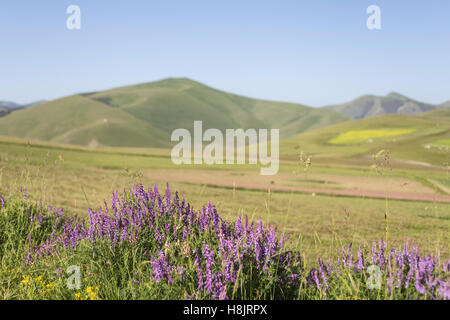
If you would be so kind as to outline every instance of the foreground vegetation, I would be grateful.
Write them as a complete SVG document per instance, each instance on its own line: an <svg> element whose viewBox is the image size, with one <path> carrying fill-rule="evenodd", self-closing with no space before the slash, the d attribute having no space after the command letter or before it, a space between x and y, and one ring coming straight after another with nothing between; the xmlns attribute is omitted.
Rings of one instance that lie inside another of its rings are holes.
<svg viewBox="0 0 450 320"><path fill-rule="evenodd" d="M261 216L267 224L276 225L278 229L290 236L289 249L303 251L306 265L312 266L319 255L325 259L333 259L337 249L351 242L370 246L372 239L384 239L385 225L384 216L387 208L389 215L390 243L394 246L400 246L408 238L426 252L441 253L442 257L449 258L450 229L449 203L394 200L389 199L389 191L401 191L445 194L444 188L450 189L450 181L445 170L432 167L414 167L410 165L392 163L392 170L386 170L381 177L370 166L370 162L341 162L341 158L333 158L331 163L318 163L318 159L313 156L313 166L306 172L294 162L282 161L278 175L264 178L257 173L259 169L252 166L178 167L173 165L164 150L133 149L92 149L5 138L0 138L0 194L6 198L15 197L19 189L27 189L29 199L60 207L80 217L86 216L86 209L94 207L108 197L115 190L127 189L138 183L164 185L168 180L173 188L185 196L197 211L202 205L213 199L223 219L234 222L239 215L249 215L252 221ZM292 186L322 188L345 189L364 187L387 191L388 200L363 197L340 197L290 191L277 191L270 188L273 186ZM251 181L267 187L259 189L240 188L240 181ZM221 186L214 183L221 180L229 186ZM432 182L441 186L436 188ZM204 181L197 179L204 176Z"/></svg>
<svg viewBox="0 0 450 320"><path fill-rule="evenodd" d="M446 172L437 167L417 167L395 163L380 176L364 161L358 162L353 159L333 158L332 163L316 162L306 173L296 162L282 161L279 175L268 179L253 173L259 169L250 166L188 167L175 167L164 150L103 149L99 150L2 138L0 142L0 192L1 200L0 243L0 299L221 299L448 299L449 217L448 203L328 196L288 191L278 192L269 189L273 185L336 188L349 188L362 185L396 191L408 188L412 191L445 195L450 184ZM122 196L114 194L112 203L98 208L113 190L124 190L140 182L163 185L173 177L184 177L186 181L173 180L170 185L189 200L190 206L174 199L175 195L159 197L152 191L135 190ZM195 182L202 175L227 182L249 180L266 185L267 189L250 189ZM67 267L79 266L82 273L80 290L67 288ZM380 267L381 288L369 289L368 285L375 274L372 264ZM195 223L189 226L190 236L182 241L186 213ZM163 212L150 222L148 212ZM275 225L285 236L280 243L281 233L272 236ZM246 214L253 229L243 227ZM408 239L422 251L405 244ZM65 214L61 209L47 208L48 204L64 208ZM240 234L235 224L240 216ZM142 201L142 195L156 201ZM213 198L215 203L202 209ZM248 241L241 241L246 230ZM264 225L255 222L262 216ZM221 243L220 228L225 238ZM148 218L140 223L142 215ZM181 211L170 209L179 206Z"/></svg>
<svg viewBox="0 0 450 320"><path fill-rule="evenodd" d="M162 196L156 186L146 191L143 186L138 186L119 196L117 192L112 195L110 204L105 203L95 211L91 209L85 219L66 214L61 210L27 200L26 190L18 199L0 199L1 206L0 225L0 297L4 299L275 299L446 299L450 298L449 275L450 261L444 261L437 256L420 254L418 248L406 243L403 247L394 248L384 241L373 243L371 248L347 246L336 252L335 259L328 261L318 257L313 267L306 267L303 252L286 249L286 237L261 221L254 223L245 216L232 223L222 220L214 205L209 203L200 210L194 210L190 204L168 188ZM66 271L73 266L80 268L82 281L77 288L68 288Z"/></svg>

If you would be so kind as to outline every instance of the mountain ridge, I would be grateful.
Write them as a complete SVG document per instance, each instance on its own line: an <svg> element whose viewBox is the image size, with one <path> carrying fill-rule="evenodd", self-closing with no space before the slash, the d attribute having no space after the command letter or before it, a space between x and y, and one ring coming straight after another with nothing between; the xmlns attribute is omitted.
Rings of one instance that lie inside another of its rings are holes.
<svg viewBox="0 0 450 320"><path fill-rule="evenodd" d="M0 119L0 135L12 136L64 143L93 146L166 147L171 145L170 137L173 130L180 128L192 130L194 120L202 120L204 129L215 128L222 130L229 128L268 128L281 128L280 137L288 137L312 129L322 127L349 119L337 112L309 107L300 104L254 99L219 90L187 78L167 78L162 80L115 88L103 91L82 93L54 100L29 108L16 111Z"/></svg>
<svg viewBox="0 0 450 320"><path fill-rule="evenodd" d="M433 110L438 109L440 106L417 101L399 93L393 91L384 96L370 95L364 95L345 103L325 106L324 109L336 111L352 119L360 119L387 114L397 114L414 115Z"/></svg>

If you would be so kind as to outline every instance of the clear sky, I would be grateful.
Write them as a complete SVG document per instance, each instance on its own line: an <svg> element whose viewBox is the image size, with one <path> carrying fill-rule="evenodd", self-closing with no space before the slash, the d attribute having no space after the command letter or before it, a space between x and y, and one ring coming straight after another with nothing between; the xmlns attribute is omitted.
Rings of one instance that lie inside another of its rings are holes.
<svg viewBox="0 0 450 320"><path fill-rule="evenodd" d="M345 102L367 93L381 95L396 91L421 101L439 104L450 99L450 0L421 1L409 0L355 0L265 1L235 0L177 1L48 0L32 1L0 1L0 100L10 100L23 103L41 99L51 99L75 93L98 90L170 77L188 77L219 89L252 97L294 102L315 106ZM373 3L381 8L381 30L368 30L366 26L366 9ZM81 30L68 30L66 9L71 3L81 7Z"/></svg>

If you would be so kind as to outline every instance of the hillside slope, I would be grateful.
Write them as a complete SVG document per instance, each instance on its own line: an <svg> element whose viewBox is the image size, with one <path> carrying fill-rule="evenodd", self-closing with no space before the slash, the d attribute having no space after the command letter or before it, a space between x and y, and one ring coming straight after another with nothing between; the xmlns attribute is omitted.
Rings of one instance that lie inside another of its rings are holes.
<svg viewBox="0 0 450 320"><path fill-rule="evenodd" d="M56 100L30 108L14 112L0 119L0 134L18 137L23 137L55 142L95 146L99 145L124 146L146 146L150 140L153 146L163 146L166 142L161 140L162 133L157 129L152 127L144 121L138 119L119 109L115 110L106 105L80 95L77 95ZM129 143L128 139L133 139Z"/></svg>
<svg viewBox="0 0 450 320"><path fill-rule="evenodd" d="M305 131L347 120L346 117L330 110L317 109L295 104L253 99L217 90L188 79L166 79L160 81L112 89L105 91L76 95L48 102L23 110L15 112L0 119L0 135L4 135L73 144L99 146L160 147L171 145L170 138L172 131L178 128L192 129L194 120L203 120L203 128L216 128L222 130L229 128L278 128L282 138L292 136Z"/></svg>
<svg viewBox="0 0 450 320"><path fill-rule="evenodd" d="M295 158L301 150L313 155L313 158L352 159L363 159L370 160L372 155L383 149L389 150L394 159L419 161L442 166L449 160L449 150L447 145L450 141L450 116L443 110L436 110L419 116L399 115L386 115L365 119L349 121L333 125L328 127L310 131L288 139L280 144L280 154L285 158Z"/></svg>
<svg viewBox="0 0 450 320"><path fill-rule="evenodd" d="M437 106L430 104L419 102L397 93L393 92L385 96L365 95L346 103L323 107L326 109L333 110L353 119L360 119L387 114L407 114L412 115L436 109Z"/></svg>
<svg viewBox="0 0 450 320"><path fill-rule="evenodd" d="M419 115L421 117L422 117L435 120L438 121L450 121L450 108L442 108L440 109L433 110L431 111L425 112Z"/></svg>

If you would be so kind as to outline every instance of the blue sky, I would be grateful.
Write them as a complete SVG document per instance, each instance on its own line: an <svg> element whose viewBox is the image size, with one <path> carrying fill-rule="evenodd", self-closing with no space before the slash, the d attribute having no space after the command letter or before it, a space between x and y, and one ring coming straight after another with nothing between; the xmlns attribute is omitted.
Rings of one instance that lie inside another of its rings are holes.
<svg viewBox="0 0 450 320"><path fill-rule="evenodd" d="M425 102L440 103L450 99L450 1L378 0L252 1L248 0L198 1L155 1L51 0L30 1L16 0L0 2L0 100L9 100L24 103L40 99L51 99L80 92L93 91L169 77L188 77L219 89L252 97L294 102L315 106L344 102L366 93L382 95L395 91ZM81 30L70 31L66 27L66 9L71 3L81 7ZM367 30L366 25L366 7L376 3L381 9L381 30Z"/></svg>

